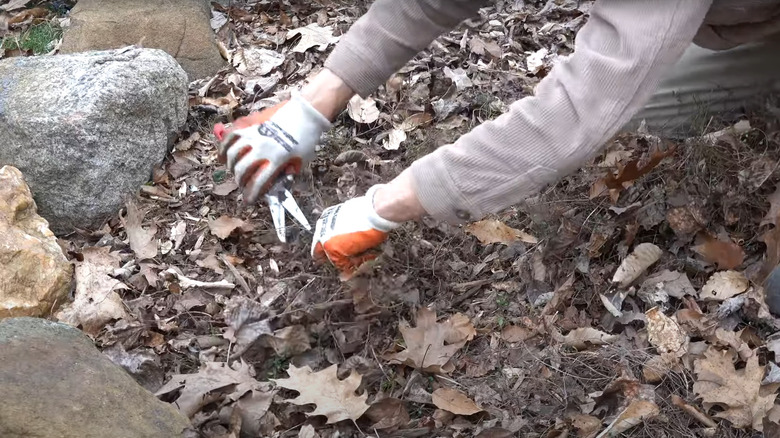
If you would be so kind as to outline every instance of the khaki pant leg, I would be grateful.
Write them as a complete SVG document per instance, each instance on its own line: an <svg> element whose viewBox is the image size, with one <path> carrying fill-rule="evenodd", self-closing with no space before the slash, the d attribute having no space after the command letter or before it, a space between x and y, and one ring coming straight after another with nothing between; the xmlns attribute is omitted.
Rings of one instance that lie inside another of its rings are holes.
<svg viewBox="0 0 780 438"><path fill-rule="evenodd" d="M780 91L780 33L762 42L748 44L728 50L714 51L692 45L662 81L654 95L646 105L632 120L626 128L634 130L644 118L651 133L663 135L688 135L700 133L713 115L729 116L747 106L762 104L768 93Z"/></svg>

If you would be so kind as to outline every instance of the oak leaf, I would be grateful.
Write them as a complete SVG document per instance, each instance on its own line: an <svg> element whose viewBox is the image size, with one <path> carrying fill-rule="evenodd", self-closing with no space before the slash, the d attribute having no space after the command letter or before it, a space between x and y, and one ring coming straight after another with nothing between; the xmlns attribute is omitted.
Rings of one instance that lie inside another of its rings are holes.
<svg viewBox="0 0 780 438"><path fill-rule="evenodd" d="M406 345L406 350L387 356L391 363L400 363L417 368L425 372L440 373L448 373L455 369L451 361L455 353L476 335L476 330L467 317L461 314L457 314L442 323L437 323L435 312L426 308L422 308L417 312L416 327L412 328L403 322L398 326Z"/></svg>
<svg viewBox="0 0 780 438"><path fill-rule="evenodd" d="M693 390L702 400L703 407L708 411L717 406L723 410L714 414L715 417L726 419L736 428L752 428L759 432L763 430L762 420L773 406L777 394L762 395L761 390L761 383L764 377L764 367L758 365L758 356L756 352L746 360L746 366L742 369L737 370L734 365L734 353L730 350L722 351L710 346L701 357L694 362L694 370L698 379L694 384Z"/></svg>
<svg viewBox="0 0 780 438"><path fill-rule="evenodd" d="M127 234L130 246L138 259L151 259L157 256L157 242L155 238L157 227L152 224L147 230L141 226L144 216L135 203L129 200L126 207L127 212L125 216L119 216Z"/></svg>
<svg viewBox="0 0 780 438"><path fill-rule="evenodd" d="M119 268L120 262L119 256L110 252L110 247L89 247L82 251L84 261L76 262L75 269L76 288L73 302L62 307L55 316L60 321L75 326L81 326L83 331L94 336L110 321L116 319L127 319L131 316L127 312L121 298L115 290L128 289L125 284L111 276L114 270Z"/></svg>
<svg viewBox="0 0 780 438"><path fill-rule="evenodd" d="M655 168L663 159L672 155L676 152L676 145L672 145L664 151L658 148L652 151L648 160L644 163L640 164L640 160L632 160L618 170L617 174L610 174L603 178L595 182L591 188L590 195L591 199L608 194L613 202L617 201L622 190L631 186L634 181L647 174Z"/></svg>
<svg viewBox="0 0 780 438"><path fill-rule="evenodd" d="M380 430L385 429L394 429L406 426L410 421L410 417L403 401L399 399L387 397L372 404L365 414L367 418L373 422L371 428Z"/></svg>
<svg viewBox="0 0 780 438"><path fill-rule="evenodd" d="M517 241L521 241L526 243L533 244L539 243L537 238L523 231L512 228L497 220L491 219L487 219L472 223L465 227L466 232L473 235L483 244L500 243L507 245Z"/></svg>
<svg viewBox="0 0 780 438"><path fill-rule="evenodd" d="M260 417L265 414L270 406L275 392L267 382L257 381L254 376L254 368L242 360L230 366L223 362L204 362L197 373L175 375L160 389L154 394L159 397L179 391L179 395L175 398L175 405L184 415L191 418L205 406L221 400L236 401L240 410L245 414Z"/></svg>
<svg viewBox="0 0 780 438"><path fill-rule="evenodd" d="M291 30L285 35L288 41L300 33L301 39L291 51L301 53L315 46L318 51L325 51L329 45L339 41L339 36L333 36L333 29L328 26L323 27L314 22L306 26Z"/></svg>
<svg viewBox="0 0 780 438"><path fill-rule="evenodd" d="M702 243L691 248L694 251L703 257L707 262L716 264L719 269L733 269L741 265L744 261L745 253L739 245L733 242L720 240L706 233Z"/></svg>
<svg viewBox="0 0 780 438"><path fill-rule="evenodd" d="M457 415L472 415L483 410L472 400L465 394L455 389L443 387L435 390L432 394L432 398L433 404L439 408Z"/></svg>
<svg viewBox="0 0 780 438"><path fill-rule="evenodd" d="M278 386L299 392L299 396L294 399L287 400L287 402L299 405L313 404L317 406L314 411L306 413L307 416L313 416L322 415L327 417L327 424L335 423L347 419L355 421L363 415L370 406L365 402L369 394L356 395L355 393L361 384L362 376L353 370L345 380L339 380L337 374L337 364L315 373L307 366L299 368L291 364L287 371L289 378L272 380Z"/></svg>
<svg viewBox="0 0 780 438"><path fill-rule="evenodd" d="M227 239L236 229L240 229L244 231L248 231L252 228L251 225L240 219L224 215L215 220L209 220L208 223L209 228L214 235L221 239Z"/></svg>
<svg viewBox="0 0 780 438"><path fill-rule="evenodd" d="M606 333L591 327L585 327L583 328L578 328L571 331L562 338L562 342L566 345L574 348L578 350L582 350L587 348L590 346L597 346L609 344L617 340L619 336Z"/></svg>

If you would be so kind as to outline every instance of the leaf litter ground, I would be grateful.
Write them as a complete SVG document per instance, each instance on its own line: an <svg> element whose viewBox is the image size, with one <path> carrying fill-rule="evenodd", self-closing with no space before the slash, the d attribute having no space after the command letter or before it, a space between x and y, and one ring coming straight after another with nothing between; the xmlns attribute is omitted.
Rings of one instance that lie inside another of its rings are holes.
<svg viewBox="0 0 780 438"><path fill-rule="evenodd" d="M270 436L637 437L748 437L763 429L768 436L778 429L776 365L778 321L762 305L761 281L779 250L775 233L780 155L776 105L730 119L706 116L687 139L661 139L643 131L616 136L595 160L533 199L463 229L423 219L394 233L378 258L348 282L341 282L333 269L315 264L309 257L310 234L291 225L288 245L278 243L265 205L245 206L231 175L217 162L211 126L275 104L319 69L336 40L368 7L362 2L214 3L214 26L230 64L216 78L192 84L188 124L171 153L137 197L99 231L76 233L62 240L68 254L84 268L76 272L78 284L110 284L99 292L120 297L124 308L83 306L64 314L94 335L97 345L149 389L180 408L204 437ZM313 223L323 208L363 193L370 185L391 179L412 161L503 112L511 101L529 94L558 58L572 52L574 35L587 19L588 2L520 2L497 2L417 56L369 100L355 99L327 135L315 162L295 186L295 196ZM91 268L97 254L109 261Z"/></svg>

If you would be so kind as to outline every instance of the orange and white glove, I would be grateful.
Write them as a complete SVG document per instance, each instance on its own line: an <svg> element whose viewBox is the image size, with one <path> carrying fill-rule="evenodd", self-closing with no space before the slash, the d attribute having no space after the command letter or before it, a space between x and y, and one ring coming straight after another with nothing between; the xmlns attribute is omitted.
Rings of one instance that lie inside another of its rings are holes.
<svg viewBox="0 0 780 438"><path fill-rule="evenodd" d="M375 185L368 190L366 195L351 199L341 204L327 208L322 214L316 224L311 250L312 256L318 260L328 259L340 272L343 280L351 278L359 266L368 261L373 259L378 255L376 251L372 251L387 239L388 232L400 226L401 224L384 219L377 214L373 206L373 196L382 185Z"/></svg>
<svg viewBox="0 0 780 438"><path fill-rule="evenodd" d="M222 124L215 125L214 134L220 142L218 150L220 162L227 162L229 170L234 173L236 182L243 190L244 202L248 204L254 202L267 192L280 174L299 174L303 166L314 158L316 145L325 131L330 128L331 123L308 102L295 92L290 99L265 110L237 119L231 127L227 128Z"/></svg>

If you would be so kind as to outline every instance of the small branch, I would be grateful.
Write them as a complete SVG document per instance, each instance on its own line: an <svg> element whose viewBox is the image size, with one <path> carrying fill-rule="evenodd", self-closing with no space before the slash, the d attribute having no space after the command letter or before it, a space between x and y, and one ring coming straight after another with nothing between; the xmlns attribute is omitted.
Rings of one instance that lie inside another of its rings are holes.
<svg viewBox="0 0 780 438"><path fill-rule="evenodd" d="M680 397L674 394L671 396L672 404L678 407L695 419L706 426L712 428L717 428L717 423L704 413L700 411L695 407L687 403Z"/></svg>
<svg viewBox="0 0 780 438"><path fill-rule="evenodd" d="M226 280L222 280L217 282L204 282L188 278L183 275L179 274L173 269L169 268L163 273L169 274L178 280L179 285L184 289L190 289L188 288L198 287L206 289L231 289L235 288L235 284L231 283Z"/></svg>

